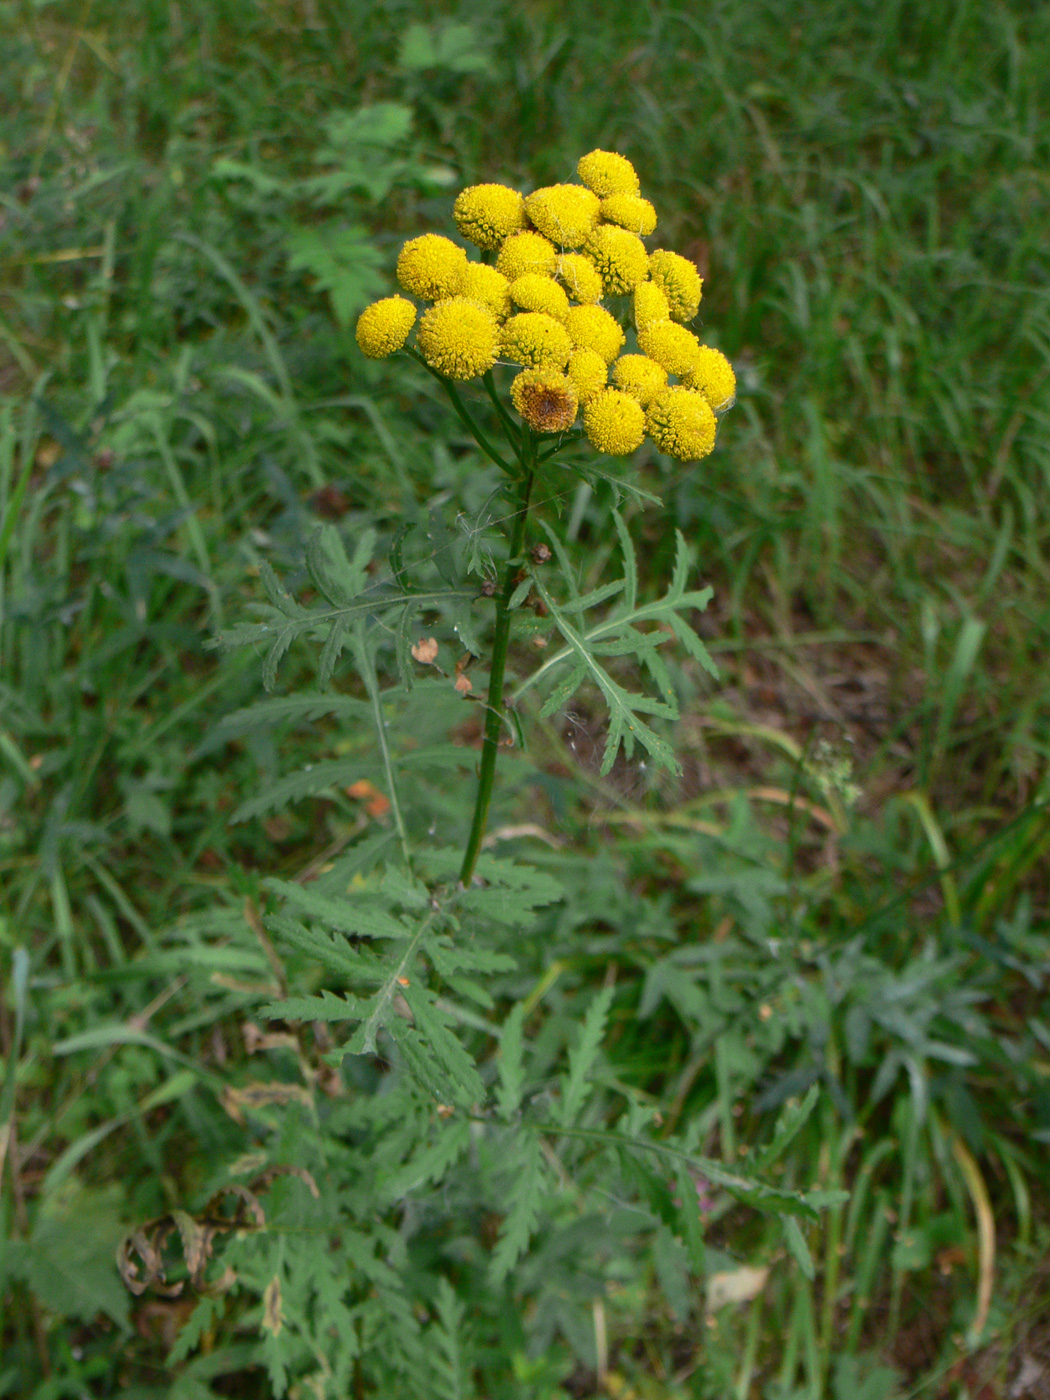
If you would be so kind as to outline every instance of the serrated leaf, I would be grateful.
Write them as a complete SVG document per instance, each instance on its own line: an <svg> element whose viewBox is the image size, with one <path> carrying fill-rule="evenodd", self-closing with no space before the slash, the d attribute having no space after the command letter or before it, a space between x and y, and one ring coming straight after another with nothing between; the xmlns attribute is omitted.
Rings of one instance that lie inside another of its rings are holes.
<svg viewBox="0 0 1050 1400"><path fill-rule="evenodd" d="M11 1240L6 1243L5 1269L9 1274L23 1279L50 1313L91 1323L101 1311L124 1328L128 1323L129 1299L114 1262L114 1250L124 1230L109 1203L100 1193L78 1192L67 1209L42 1209L28 1240Z"/></svg>
<svg viewBox="0 0 1050 1400"><path fill-rule="evenodd" d="M206 1296L200 1298L179 1331L175 1341L166 1359L166 1366L171 1367L187 1359L190 1354L199 1344L204 1336L210 1331L213 1324L225 1307L225 1299Z"/></svg>
<svg viewBox="0 0 1050 1400"><path fill-rule="evenodd" d="M267 1003L259 1008L259 1015L268 1018L295 1021L318 1021L331 1022L360 1020L367 1004L358 998L347 996L337 996L323 988L319 995L290 997L278 1002Z"/></svg>
<svg viewBox="0 0 1050 1400"><path fill-rule="evenodd" d="M482 1101L485 1096L484 1086L476 1068L475 1063L451 1028L451 1018L437 1006L426 989L410 981L409 985L402 988L404 998L413 1014L416 1027L431 1053L447 1074L451 1083L458 1091L459 1100L468 1104Z"/></svg>
<svg viewBox="0 0 1050 1400"><path fill-rule="evenodd" d="M281 940L319 962L331 974L341 977L362 979L367 982L379 982L382 977L382 963L373 956L366 956L349 945L339 934L329 935L307 928L290 919L271 915L266 921L266 927Z"/></svg>
<svg viewBox="0 0 1050 1400"><path fill-rule="evenodd" d="M683 1233L693 1271L699 1277L704 1275L706 1254L702 1221L700 1216L697 1183L686 1165L680 1162L677 1166L676 1176L680 1215L683 1225Z"/></svg>
<svg viewBox="0 0 1050 1400"><path fill-rule="evenodd" d="M263 687L268 691L275 689L277 667L295 639L300 634L295 627L290 626L281 630L268 651L263 663L262 672Z"/></svg>
<svg viewBox="0 0 1050 1400"><path fill-rule="evenodd" d="M355 601L368 584L367 567L373 555L377 532L369 526L357 539L352 557L348 557L341 534L332 524L319 526L308 538L306 549L306 561L309 574L318 590L334 608L345 607Z"/></svg>
<svg viewBox="0 0 1050 1400"><path fill-rule="evenodd" d="M331 221L324 225L294 227L286 237L290 268L311 273L318 288L328 293L334 317L341 327L347 327L359 311L384 288L383 256L375 246L370 232L361 225L347 226L340 221Z"/></svg>
<svg viewBox="0 0 1050 1400"><path fill-rule="evenodd" d="M265 882L268 889L283 896L291 906L305 916L315 919L329 927L351 935L372 938L402 940L410 936L411 930L392 914L378 907L374 901L358 896L331 897L323 895L304 885L271 877Z"/></svg>
<svg viewBox="0 0 1050 1400"><path fill-rule="evenodd" d="M379 777L379 765L354 759L338 759L322 761L271 783L259 793L240 805L229 818L230 824L238 824L308 797L316 795L333 786L342 787L363 777Z"/></svg>
<svg viewBox="0 0 1050 1400"><path fill-rule="evenodd" d="M609 711L610 723L603 760L599 771L603 776L609 772L621 747L628 758L632 756L636 742L640 743L653 760L674 773L681 771L672 747L651 729L641 717L643 712L674 717L666 705L629 692L611 677L595 658L594 652L586 637L573 627L543 584L537 579L536 586L555 623L576 659L576 663L598 687Z"/></svg>
<svg viewBox="0 0 1050 1400"><path fill-rule="evenodd" d="M511 1207L502 1224L496 1246L490 1259L489 1272L492 1283L498 1285L505 1279L527 1248L532 1234L537 1224L545 1193L541 1146L537 1137L530 1133L522 1139L521 1159L515 1165Z"/></svg>
<svg viewBox="0 0 1050 1400"><path fill-rule="evenodd" d="M810 1086L800 1103L787 1105L779 1116L772 1139L755 1158L754 1169L762 1172L780 1158L808 1120L818 1101L820 1092L819 1084L815 1083Z"/></svg>
<svg viewBox="0 0 1050 1400"><path fill-rule="evenodd" d="M471 612L472 601L464 598L456 601L451 605L450 612L454 630L460 642L466 650L476 657L481 655L483 649L477 631L476 624Z"/></svg>
<svg viewBox="0 0 1050 1400"><path fill-rule="evenodd" d="M533 584L531 572L528 577L521 580L514 590L507 604L508 611L515 611L523 604L531 592Z"/></svg>
<svg viewBox="0 0 1050 1400"><path fill-rule="evenodd" d="M518 1113L524 1088L523 1031L526 1008L525 1003L518 1003L512 1010L504 1023L500 1041L498 1065L500 1084L497 1094L497 1101L500 1114L506 1120L511 1120Z"/></svg>
<svg viewBox="0 0 1050 1400"><path fill-rule="evenodd" d="M259 562L259 576L272 606L287 618L297 620L306 616L306 611L282 588L275 572L266 559Z"/></svg>
<svg viewBox="0 0 1050 1400"><path fill-rule="evenodd" d="M548 696L541 709L540 718L547 718L552 714L563 708L583 683L587 675L586 666L579 664L572 669L569 675L555 686Z"/></svg>
<svg viewBox="0 0 1050 1400"><path fill-rule="evenodd" d="M347 627L345 620L337 619L331 629L322 649L318 664L318 687L323 690L329 685L337 663L346 641Z"/></svg>
<svg viewBox="0 0 1050 1400"><path fill-rule="evenodd" d="M384 1197L391 1202L397 1201L423 1185L439 1183L449 1169L470 1145L471 1131L469 1120L463 1119L441 1125L435 1140L424 1147L387 1179L382 1188Z"/></svg>
<svg viewBox="0 0 1050 1400"><path fill-rule="evenodd" d="M563 1081L560 1109L560 1118L563 1125L571 1124L578 1116L590 1092L587 1080L599 1052L604 1035L606 1022L614 991L612 986L604 988L596 995L586 1013L577 1044L569 1053L569 1070Z"/></svg>
<svg viewBox="0 0 1050 1400"><path fill-rule="evenodd" d="M411 986L411 976L416 957L432 933L436 920L444 914L440 908L431 910L417 926L407 943L399 945L397 956L386 965L386 974L380 988L365 1004L361 1026L345 1049L346 1054L371 1054L375 1052L377 1033L384 1026L391 1026L397 1015L395 1000L403 994L406 982Z"/></svg>
<svg viewBox="0 0 1050 1400"><path fill-rule="evenodd" d="M351 696L332 694L323 695L299 694L291 696L270 698L223 716L194 752L193 758L203 757L224 743L260 729L286 722L308 724L323 716L331 714L349 718L358 718L370 715L368 703Z"/></svg>
<svg viewBox="0 0 1050 1400"><path fill-rule="evenodd" d="M491 66L491 61L480 43L478 33L473 24L461 22L446 22L435 25L416 22L409 25L403 34L398 57L398 66L407 70L422 70L438 68L461 74L487 72Z"/></svg>
<svg viewBox="0 0 1050 1400"><path fill-rule="evenodd" d="M437 1285L437 1320L428 1333L436 1343L437 1374L431 1378L429 1390L436 1384L435 1400L464 1400L475 1393L467 1380L467 1368L463 1356L462 1333L465 1309L448 1280L442 1276Z"/></svg>

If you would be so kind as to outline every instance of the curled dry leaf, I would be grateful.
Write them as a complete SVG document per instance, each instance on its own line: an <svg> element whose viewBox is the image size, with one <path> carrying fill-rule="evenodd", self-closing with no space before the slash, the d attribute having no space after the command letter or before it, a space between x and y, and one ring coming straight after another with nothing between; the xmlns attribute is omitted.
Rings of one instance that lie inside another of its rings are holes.
<svg viewBox="0 0 1050 1400"><path fill-rule="evenodd" d="M214 1296L229 1290L236 1281L235 1272L227 1266L215 1280L205 1280L205 1271L212 1256L216 1236L233 1231L255 1231L265 1229L267 1216L255 1192L265 1189L277 1176L294 1175L302 1179L315 1198L320 1194L313 1178L303 1169L283 1164L269 1167L253 1180L250 1187L235 1184L223 1188L212 1196L202 1211L195 1215L178 1209L150 1221L125 1235L118 1247L116 1258L118 1270L126 1287L138 1297L150 1290L163 1297L178 1297L185 1287L185 1279L168 1284L167 1273L177 1260L165 1260L165 1250L173 1235L178 1234L189 1283L196 1292Z"/></svg>
<svg viewBox="0 0 1050 1400"><path fill-rule="evenodd" d="M263 1313L261 1323L262 1328L276 1337L280 1333L283 1323L283 1313L280 1280L276 1274L267 1285L263 1295Z"/></svg>
<svg viewBox="0 0 1050 1400"><path fill-rule="evenodd" d="M245 1122L245 1111L273 1105L283 1106L292 1102L300 1102L307 1106L312 1105L312 1098L308 1090L302 1085L280 1081L268 1083L252 1083L239 1087L229 1085L225 1086L220 1096L220 1102L230 1117L243 1126Z"/></svg>
<svg viewBox="0 0 1050 1400"><path fill-rule="evenodd" d="M426 665L434 664L438 654L438 644L435 638L429 637L421 639L411 647L411 654L416 661Z"/></svg>

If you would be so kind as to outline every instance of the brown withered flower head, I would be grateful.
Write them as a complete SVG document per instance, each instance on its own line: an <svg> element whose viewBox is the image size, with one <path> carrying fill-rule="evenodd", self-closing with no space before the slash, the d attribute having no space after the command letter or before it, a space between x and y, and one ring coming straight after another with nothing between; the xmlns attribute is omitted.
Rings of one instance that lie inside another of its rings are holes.
<svg viewBox="0 0 1050 1400"><path fill-rule="evenodd" d="M514 379L510 391L514 407L527 424L538 432L551 433L565 431L576 421L579 400L575 384L564 374L555 370L537 368L525 370Z"/></svg>

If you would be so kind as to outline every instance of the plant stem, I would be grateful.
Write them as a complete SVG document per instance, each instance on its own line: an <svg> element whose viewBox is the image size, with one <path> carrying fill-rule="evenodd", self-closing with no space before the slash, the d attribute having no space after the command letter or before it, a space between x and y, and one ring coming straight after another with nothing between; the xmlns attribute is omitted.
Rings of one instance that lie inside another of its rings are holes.
<svg viewBox="0 0 1050 1400"><path fill-rule="evenodd" d="M512 468L489 443L467 409L453 382L432 368L420 354L412 348L405 352L420 364L439 382L446 393L457 415L483 452L506 473L511 476L515 474Z"/></svg>
<svg viewBox="0 0 1050 1400"><path fill-rule="evenodd" d="M472 823L460 875L462 887L470 887L486 829L494 782L498 747L504 719L503 699L506 657L511 633L512 619L509 603L518 583L519 559L523 548L528 510L535 470L535 443L526 428L522 442L522 464L524 473L518 484L518 498L503 586L496 602L496 622L477 792Z"/></svg>
<svg viewBox="0 0 1050 1400"><path fill-rule="evenodd" d="M496 390L493 380L492 372L488 371L483 377L483 383L487 393L500 419L504 432L514 451L519 451L521 443L522 431L509 415Z"/></svg>

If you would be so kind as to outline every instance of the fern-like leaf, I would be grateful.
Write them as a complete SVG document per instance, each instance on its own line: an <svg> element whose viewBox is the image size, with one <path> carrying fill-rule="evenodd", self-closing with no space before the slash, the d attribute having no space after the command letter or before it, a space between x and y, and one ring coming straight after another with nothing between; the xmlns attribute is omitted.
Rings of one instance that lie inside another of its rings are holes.
<svg viewBox="0 0 1050 1400"><path fill-rule="evenodd" d="M515 1166L511 1208L504 1220L489 1265L490 1279L497 1285L506 1278L527 1248L538 1221L545 1194L545 1184L541 1145L537 1136L530 1132L521 1137L522 1154Z"/></svg>
<svg viewBox="0 0 1050 1400"><path fill-rule="evenodd" d="M497 1100L500 1114L506 1120L511 1120L519 1110L524 1089L523 1030L526 1007L524 1003L518 1003L513 1009L504 1024L500 1042L499 1065L500 1085L497 1095Z"/></svg>
<svg viewBox="0 0 1050 1400"><path fill-rule="evenodd" d="M560 1112L561 1123L568 1125L576 1120L589 1094L588 1077L596 1059L604 1036L607 1017L613 994L612 986L602 989L591 1003L582 1025L578 1042L569 1054L569 1068L563 1084Z"/></svg>
<svg viewBox="0 0 1050 1400"><path fill-rule="evenodd" d="M442 1277L438 1282L437 1295L437 1320L430 1331L437 1343L433 1381L436 1400L466 1400L472 1389L469 1385L467 1365L464 1358L462 1341L465 1309L446 1278Z"/></svg>
<svg viewBox="0 0 1050 1400"><path fill-rule="evenodd" d="M672 635L712 674L718 674L704 645L684 614L705 609L713 590L687 590L689 559L684 537L678 531L675 568L670 586L663 597L649 604L637 604L637 567L632 543L621 517L613 512L624 558L623 578L580 595L567 557L554 533L548 533L570 595L564 602L557 601L534 569L531 579L566 644L516 690L514 700L556 669L568 664L570 669L549 694L541 712L545 717L562 708L585 680L594 683L602 695L610 714L610 726L600 772L608 773L621 747L628 758L639 744L654 761L674 772L680 771L672 747L654 731L642 716L676 719L677 706L670 677L659 650ZM661 698L654 698L628 690L613 678L598 658L631 655L651 674ZM584 623L585 613L621 594L618 604L602 622L588 628Z"/></svg>

